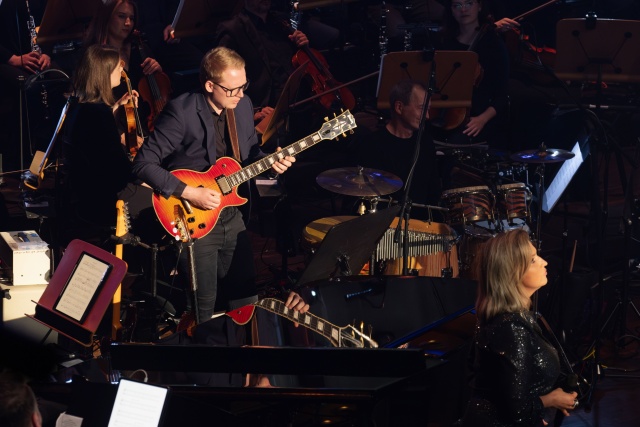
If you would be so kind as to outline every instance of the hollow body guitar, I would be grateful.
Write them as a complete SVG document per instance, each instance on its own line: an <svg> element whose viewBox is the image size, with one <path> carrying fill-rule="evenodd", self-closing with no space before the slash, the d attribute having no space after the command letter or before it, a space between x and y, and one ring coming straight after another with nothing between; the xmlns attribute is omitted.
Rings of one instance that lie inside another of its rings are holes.
<svg viewBox="0 0 640 427"><path fill-rule="evenodd" d="M273 164L286 156L293 156L307 149L324 140L333 139L342 134L355 128L356 124L353 115L347 110L338 116L324 123L320 130L244 168L234 159L227 157L219 158L213 166L204 172L200 172L184 169L175 170L170 172L187 185L195 187L205 187L214 189L221 193L221 203L218 208L210 210L202 210L191 206L187 202L173 196L166 198L155 192L152 198L152 203L158 219L169 234L173 235L175 214L174 207L179 204L184 208L187 227L191 239L198 239L208 234L214 227L222 210L229 206L238 206L246 203L247 199L238 195L237 186L270 169Z"/></svg>
<svg viewBox="0 0 640 427"><path fill-rule="evenodd" d="M309 312L303 313L287 308L284 302L273 298L264 298L251 305L248 305L225 313L237 323L242 325L247 323L253 315L256 307L259 307L299 324L325 337L330 342L333 347L364 348L374 348L378 347L377 343L368 336L351 325L341 327L334 325L327 321Z"/></svg>

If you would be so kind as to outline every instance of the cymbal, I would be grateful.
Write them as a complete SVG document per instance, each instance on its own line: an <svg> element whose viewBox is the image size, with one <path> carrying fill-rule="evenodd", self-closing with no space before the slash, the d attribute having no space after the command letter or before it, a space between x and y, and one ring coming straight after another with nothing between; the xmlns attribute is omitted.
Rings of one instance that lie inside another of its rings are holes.
<svg viewBox="0 0 640 427"><path fill-rule="evenodd" d="M359 167L351 168L340 168L328 170L319 174L316 178L317 183L323 188L332 192L345 195L364 197L368 197L381 196L393 193L401 188L403 184L402 180L395 175L384 171Z"/></svg>
<svg viewBox="0 0 640 427"><path fill-rule="evenodd" d="M576 155L573 152L560 149L541 148L517 152L511 155L510 158L515 161L527 163L552 163L564 161L572 158Z"/></svg>

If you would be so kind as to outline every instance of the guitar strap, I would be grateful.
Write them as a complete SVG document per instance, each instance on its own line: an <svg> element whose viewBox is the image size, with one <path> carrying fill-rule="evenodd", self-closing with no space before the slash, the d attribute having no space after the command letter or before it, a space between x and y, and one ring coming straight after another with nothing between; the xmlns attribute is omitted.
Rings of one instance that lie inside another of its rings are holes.
<svg viewBox="0 0 640 427"><path fill-rule="evenodd" d="M233 156L235 160L241 163L241 159L238 141L235 116L233 109L226 109L227 119L227 124L233 152Z"/></svg>

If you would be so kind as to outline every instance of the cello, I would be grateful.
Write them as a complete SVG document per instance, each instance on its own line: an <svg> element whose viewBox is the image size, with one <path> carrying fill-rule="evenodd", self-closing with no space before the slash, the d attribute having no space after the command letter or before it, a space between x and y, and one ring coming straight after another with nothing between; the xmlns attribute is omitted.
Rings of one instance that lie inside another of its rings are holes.
<svg viewBox="0 0 640 427"><path fill-rule="evenodd" d="M138 91L141 97L150 107L150 112L147 118L147 127L149 131L153 131L156 118L166 105L172 92L171 82L169 76L165 73L161 71L157 71L149 75L143 75L138 85ZM139 30L134 30L133 34L137 39L135 44L143 61L148 57L145 51L141 34Z"/></svg>
<svg viewBox="0 0 640 427"><path fill-rule="evenodd" d="M292 58L292 63L294 67L298 67L306 62L309 62L305 72L312 78L312 90L318 97L318 102L327 110L332 110L336 102L340 103L345 108L349 110L353 109L356 104L355 98L351 91L345 86L342 86L330 73L326 59L316 50L304 44ZM292 34L295 31L287 21L282 21L283 26Z"/></svg>

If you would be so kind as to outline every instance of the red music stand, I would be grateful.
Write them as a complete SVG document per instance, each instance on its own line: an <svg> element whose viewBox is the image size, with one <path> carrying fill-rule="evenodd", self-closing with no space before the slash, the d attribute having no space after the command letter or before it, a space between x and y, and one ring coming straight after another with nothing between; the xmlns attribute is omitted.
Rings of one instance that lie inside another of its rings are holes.
<svg viewBox="0 0 640 427"><path fill-rule="evenodd" d="M87 347L92 345L94 335L113 297L127 270L127 263L112 254L86 242L75 239L68 245L58 267L41 297L35 306L35 314L28 316L63 335Z"/></svg>
<svg viewBox="0 0 640 427"><path fill-rule="evenodd" d="M433 59L436 65L436 86L431 104L432 108L445 108L470 107L478 61L476 52L464 51L435 51ZM389 94L393 86L401 80L410 79L424 83L428 88L431 73L432 61L425 60L424 51L411 51L407 52L393 52L383 56L380 71L377 94L377 109L389 109Z"/></svg>

